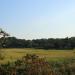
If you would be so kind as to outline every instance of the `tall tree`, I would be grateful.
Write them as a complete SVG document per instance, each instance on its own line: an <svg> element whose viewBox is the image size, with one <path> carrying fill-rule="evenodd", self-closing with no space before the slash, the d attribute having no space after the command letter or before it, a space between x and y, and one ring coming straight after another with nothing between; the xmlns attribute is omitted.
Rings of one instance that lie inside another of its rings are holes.
<svg viewBox="0 0 75 75"><path fill-rule="evenodd" d="M0 47L2 48L6 46L5 45L6 37L10 35L4 31L0 28L0 39L1 37L0 43ZM0 48L0 59L3 59L2 52L2 50Z"/></svg>

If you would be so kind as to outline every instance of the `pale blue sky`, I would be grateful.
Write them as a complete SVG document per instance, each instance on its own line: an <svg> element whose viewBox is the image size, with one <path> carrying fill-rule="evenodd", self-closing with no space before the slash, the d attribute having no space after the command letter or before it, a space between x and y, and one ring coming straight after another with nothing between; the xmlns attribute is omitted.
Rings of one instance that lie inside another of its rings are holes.
<svg viewBox="0 0 75 75"><path fill-rule="evenodd" d="M56 38L65 37L69 36L67 37L75 36L75 0L0 0L0 27L2 28L10 34L10 35L15 36L19 38L31 39L46 38Z"/></svg>

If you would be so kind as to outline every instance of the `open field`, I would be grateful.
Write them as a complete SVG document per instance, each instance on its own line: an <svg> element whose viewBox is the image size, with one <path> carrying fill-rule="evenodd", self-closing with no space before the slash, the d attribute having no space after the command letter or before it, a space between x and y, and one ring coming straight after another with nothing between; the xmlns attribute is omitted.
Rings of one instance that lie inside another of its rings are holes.
<svg viewBox="0 0 75 75"><path fill-rule="evenodd" d="M51 61L62 61L64 59L75 58L75 50L50 50L36 49L26 49L28 48L21 49L17 49L13 48L15 49L2 49L4 57L6 57L2 60L0 60L0 63L5 63L9 62L7 61L12 62L16 60L21 58L27 54L35 54L39 56L40 57L46 58L46 60Z"/></svg>

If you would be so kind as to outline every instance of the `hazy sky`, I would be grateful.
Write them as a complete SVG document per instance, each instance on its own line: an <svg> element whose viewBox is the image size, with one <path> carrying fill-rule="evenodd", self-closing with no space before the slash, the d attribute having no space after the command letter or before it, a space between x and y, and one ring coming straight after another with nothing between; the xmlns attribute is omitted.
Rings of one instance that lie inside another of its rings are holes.
<svg viewBox="0 0 75 75"><path fill-rule="evenodd" d="M51 37L56 38L65 37L69 36L67 37L75 36L75 0L0 0L0 27L2 28L10 34L10 35L15 36L19 38L31 39L46 38L53 38Z"/></svg>

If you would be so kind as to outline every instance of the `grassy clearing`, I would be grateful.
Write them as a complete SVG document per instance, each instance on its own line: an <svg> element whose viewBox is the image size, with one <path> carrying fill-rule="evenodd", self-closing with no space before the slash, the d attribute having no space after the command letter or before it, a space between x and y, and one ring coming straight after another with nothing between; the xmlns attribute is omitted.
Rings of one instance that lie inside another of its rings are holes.
<svg viewBox="0 0 75 75"><path fill-rule="evenodd" d="M23 49L3 49L3 53L5 58L2 60L0 60L0 63L3 63L12 62L16 60L21 58L27 54L35 54L39 56L40 57L46 58L46 60L51 61L63 61L64 59L75 58L75 50L50 50L36 49L31 49L27 48L29 49L25 48Z"/></svg>

